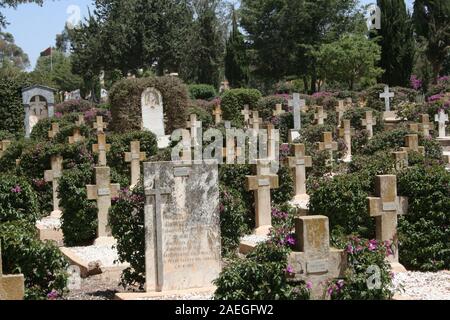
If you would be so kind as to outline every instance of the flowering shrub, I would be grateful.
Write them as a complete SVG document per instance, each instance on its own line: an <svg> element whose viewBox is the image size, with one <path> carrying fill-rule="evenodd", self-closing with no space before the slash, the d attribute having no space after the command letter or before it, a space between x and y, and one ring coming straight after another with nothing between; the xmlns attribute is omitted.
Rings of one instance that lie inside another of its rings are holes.
<svg viewBox="0 0 450 320"><path fill-rule="evenodd" d="M79 113L83 113L95 107L95 104L89 101L85 100L69 100L56 105L55 106L55 113L59 113L63 115L66 114Z"/></svg>
<svg viewBox="0 0 450 320"><path fill-rule="evenodd" d="M207 103L203 104L203 100L196 100L191 104L195 105L187 109L187 113L188 115L195 114L197 115L197 121L201 121L202 123L203 130L205 130L210 127L214 125L214 122L212 114L213 107L211 103ZM199 106L199 104L203 106L205 107L203 107Z"/></svg>
<svg viewBox="0 0 450 320"><path fill-rule="evenodd" d="M365 91L365 96L367 100L367 107L380 111L385 111L385 104L384 100L379 97L380 93L384 92L385 84L378 84L371 87ZM393 110L396 110L398 104L402 102L415 102L417 93L415 90L406 88L398 87L393 87L395 88L390 88L390 92L394 92L395 94L394 98L390 100Z"/></svg>
<svg viewBox="0 0 450 320"><path fill-rule="evenodd" d="M411 88L417 91L422 88L423 84L422 80L420 79L415 75L411 75L410 80Z"/></svg>
<svg viewBox="0 0 450 320"><path fill-rule="evenodd" d="M392 275L390 271L390 265L385 258L392 254L391 243L380 243L375 240L366 240L355 237L351 237L345 248L347 254L349 267L345 274L345 277L341 279L336 279L330 282L327 291L327 295L333 300L388 300L392 298Z"/></svg>
<svg viewBox="0 0 450 320"><path fill-rule="evenodd" d="M264 120L270 120L273 116L273 111L275 110L276 104L281 104L283 108L283 110L287 111L287 99L282 95L276 95L272 96L269 96L261 98L256 105L256 106L255 110L259 111L259 116Z"/></svg>
<svg viewBox="0 0 450 320"><path fill-rule="evenodd" d="M242 124L243 118L241 112L246 104L249 105L250 109L251 110L255 109L260 98L262 97L261 92L255 89L245 89L241 88L239 89L234 89L228 90L224 92L221 98L221 106L223 113L223 119L227 119L227 120Z"/></svg>

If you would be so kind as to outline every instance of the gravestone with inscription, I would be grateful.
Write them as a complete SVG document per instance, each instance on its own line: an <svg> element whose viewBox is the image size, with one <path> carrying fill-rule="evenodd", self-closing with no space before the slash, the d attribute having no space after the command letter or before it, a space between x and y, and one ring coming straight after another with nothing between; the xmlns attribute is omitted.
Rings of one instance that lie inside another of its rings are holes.
<svg viewBox="0 0 450 320"><path fill-rule="evenodd" d="M187 165L181 162L166 162L144 163L144 180L146 200L145 211L145 248L146 292L159 292L163 293L169 291L212 287L212 283L218 276L221 270L221 245L219 207L218 162L194 162Z"/></svg>

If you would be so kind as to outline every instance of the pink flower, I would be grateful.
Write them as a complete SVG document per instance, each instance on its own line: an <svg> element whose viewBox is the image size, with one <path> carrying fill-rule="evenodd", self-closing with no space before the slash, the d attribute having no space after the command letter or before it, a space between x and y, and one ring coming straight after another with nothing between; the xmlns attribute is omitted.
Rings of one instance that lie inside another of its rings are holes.
<svg viewBox="0 0 450 320"><path fill-rule="evenodd" d="M296 242L294 237L292 235L288 235L285 240L286 243L293 246L293 244L294 246Z"/></svg>
<svg viewBox="0 0 450 320"><path fill-rule="evenodd" d="M57 291L53 289L50 293L47 294L47 299L50 300L56 300L59 296L59 295Z"/></svg>
<svg viewBox="0 0 450 320"><path fill-rule="evenodd" d="M16 193L21 193L22 191L21 187L18 185L15 186L15 187L11 189L11 192Z"/></svg>
<svg viewBox="0 0 450 320"><path fill-rule="evenodd" d="M308 281L306 284L306 288L309 290L313 289L312 288L312 282Z"/></svg>
<svg viewBox="0 0 450 320"><path fill-rule="evenodd" d="M285 271L287 273L291 275L294 274L294 270L292 266L288 265Z"/></svg>
<svg viewBox="0 0 450 320"><path fill-rule="evenodd" d="M353 246L349 244L347 247L347 253L352 254L354 253L354 247Z"/></svg>
<svg viewBox="0 0 450 320"><path fill-rule="evenodd" d="M377 250L378 246L378 244L376 240L370 240L368 244L368 247L369 251L373 251Z"/></svg>

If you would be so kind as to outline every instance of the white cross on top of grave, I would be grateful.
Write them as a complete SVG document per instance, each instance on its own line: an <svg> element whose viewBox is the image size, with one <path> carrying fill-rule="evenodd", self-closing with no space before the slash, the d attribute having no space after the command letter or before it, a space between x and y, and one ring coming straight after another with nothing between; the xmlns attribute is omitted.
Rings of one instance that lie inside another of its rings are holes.
<svg viewBox="0 0 450 320"><path fill-rule="evenodd" d="M120 184L111 184L110 171L110 167L95 167L96 175L96 185L87 185L87 194L88 200L97 200L98 216L98 230L97 235L99 239L97 239L96 243L100 242L105 238L111 237L111 232L109 226L109 209L111 206L111 199L118 196L118 193L120 189Z"/></svg>
<svg viewBox="0 0 450 320"><path fill-rule="evenodd" d="M186 122L186 125L190 130L191 137L193 146L199 146L200 142L198 138L201 136L202 123L201 121L197 121L197 115L195 114L191 114L190 116L190 120Z"/></svg>
<svg viewBox="0 0 450 320"><path fill-rule="evenodd" d="M306 167L312 167L312 157L305 155L305 144L294 144L295 156L288 158L289 166L295 170L295 198L304 198L307 193L306 190Z"/></svg>
<svg viewBox="0 0 450 320"><path fill-rule="evenodd" d="M376 197L368 197L369 211L370 216L375 217L376 221L376 237L378 241L387 241L392 242L394 249L394 255L387 258L392 262L398 263L398 247L397 224L398 215L402 215L407 213L408 205L408 198L397 196L397 177L394 175L380 175L376 177L376 189L375 191Z"/></svg>
<svg viewBox="0 0 450 320"><path fill-rule="evenodd" d="M352 147L351 138L355 133L355 129L351 127L351 121L349 120L343 120L342 123L341 127L339 130L340 137L344 137L345 144L347 149L346 154L344 158L344 162L348 162L351 161L352 157Z"/></svg>
<svg viewBox="0 0 450 320"><path fill-rule="evenodd" d="M106 143L106 136L104 132L100 132L97 134L98 142L99 143L92 145L92 149L94 153L98 153L98 165L101 166L106 166L107 162L106 153L110 151L111 147L111 145Z"/></svg>
<svg viewBox="0 0 450 320"><path fill-rule="evenodd" d="M95 129L97 129L97 133L102 133L107 128L108 124L103 121L103 117L101 116L97 116L96 118L96 122L94 122L93 127Z"/></svg>
<svg viewBox="0 0 450 320"><path fill-rule="evenodd" d="M445 138L446 136L446 124L449 120L449 116L447 115L443 109L441 109L440 111L439 109L439 114L435 115L435 122L438 122L439 128L439 138Z"/></svg>
<svg viewBox="0 0 450 320"><path fill-rule="evenodd" d="M255 202L256 228L255 233L259 235L266 235L271 227L272 223L271 212L271 197L270 190L279 188L279 180L277 175L271 173L270 160L257 160L257 174L254 176L246 176L246 191L254 191L255 197Z"/></svg>
<svg viewBox="0 0 450 320"><path fill-rule="evenodd" d="M250 118L250 114L249 105L244 105L244 110L241 111L241 113L244 117L244 124L247 125L248 125Z"/></svg>
<svg viewBox="0 0 450 320"><path fill-rule="evenodd" d="M52 215L58 215L58 211L60 211L59 205L58 188L58 182L62 175L63 163L63 157L61 156L52 156L51 159L51 170L46 170L44 173L44 178L46 182L52 182L53 196L53 211Z"/></svg>
<svg viewBox="0 0 450 320"><path fill-rule="evenodd" d="M125 160L127 163L131 163L131 188L134 188L137 184L140 178L141 171L140 168L140 162L144 161L146 159L146 155L145 152L141 152L140 149L140 141L136 140L137 141L131 141L130 144L130 151L132 152L126 152L125 155Z"/></svg>
<svg viewBox="0 0 450 320"><path fill-rule="evenodd" d="M385 100L385 110L386 112L390 112L391 111L390 104L390 99L393 98L394 98L395 94L394 92L390 92L390 89L388 85L386 85L383 93L380 93L380 98Z"/></svg>

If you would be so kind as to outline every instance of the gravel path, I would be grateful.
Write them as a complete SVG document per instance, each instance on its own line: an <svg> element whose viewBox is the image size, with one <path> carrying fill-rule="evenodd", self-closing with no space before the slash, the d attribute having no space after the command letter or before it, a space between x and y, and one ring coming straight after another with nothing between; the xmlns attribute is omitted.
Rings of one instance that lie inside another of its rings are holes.
<svg viewBox="0 0 450 320"><path fill-rule="evenodd" d="M396 293L402 296L409 297L418 300L450 300L450 271L441 271L443 272L432 273L410 272L395 274L394 280L393 282Z"/></svg>
<svg viewBox="0 0 450 320"><path fill-rule="evenodd" d="M79 257L83 260L89 262L95 261L99 261L102 267L110 267L117 266L121 265L115 262L119 259L117 249L113 246L90 246L86 247L72 247L68 249L73 252Z"/></svg>
<svg viewBox="0 0 450 320"><path fill-rule="evenodd" d="M43 229L52 229L59 230L61 227L61 221L59 218L49 217L46 217L36 222L36 226L37 226Z"/></svg>

